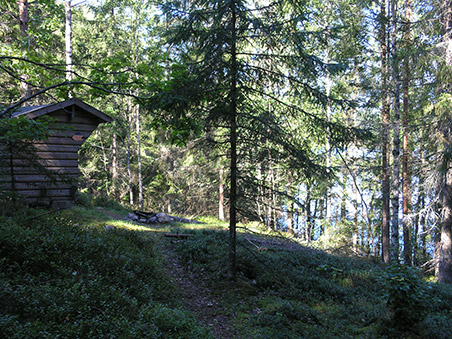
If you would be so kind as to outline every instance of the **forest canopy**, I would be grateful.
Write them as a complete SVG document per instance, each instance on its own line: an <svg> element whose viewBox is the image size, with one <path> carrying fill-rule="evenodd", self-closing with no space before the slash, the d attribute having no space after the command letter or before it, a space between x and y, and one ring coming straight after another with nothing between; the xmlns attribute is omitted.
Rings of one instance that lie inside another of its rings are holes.
<svg viewBox="0 0 452 339"><path fill-rule="evenodd" d="M418 266L434 274L440 282L452 283L452 172L451 168L452 48L452 3L445 0L316 1L283 0L251 1L234 0L148 1L143 0L57 1L0 0L0 130L9 130L11 113L22 106L43 105L77 97L115 118L114 123L99 127L79 152L81 190L101 196L107 196L138 209L194 216L213 215L229 220L230 275L234 277L235 235L238 222L256 222L269 230L287 233L303 242L330 248L340 248L350 254L379 257L386 263L395 262ZM0 139L6 145L17 138L10 132Z"/></svg>

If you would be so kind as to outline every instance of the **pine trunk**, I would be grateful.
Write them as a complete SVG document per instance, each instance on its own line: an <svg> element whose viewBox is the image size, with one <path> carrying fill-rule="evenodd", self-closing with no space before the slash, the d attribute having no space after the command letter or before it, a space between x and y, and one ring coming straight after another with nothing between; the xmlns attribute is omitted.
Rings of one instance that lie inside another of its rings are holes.
<svg viewBox="0 0 452 339"><path fill-rule="evenodd" d="M445 183L445 187L443 188L442 199L442 203L443 207L441 215L441 229L440 240L437 244L436 249L436 263L435 275L439 281L437 282L452 284L452 170L448 169L446 174Z"/></svg>
<svg viewBox="0 0 452 339"><path fill-rule="evenodd" d="M386 1L382 0L381 5L381 29L380 34L381 56L382 89L382 233L382 255L384 263L389 263L391 259L390 254L390 209L389 205L390 195L389 168L389 118L389 103L388 80L387 57L386 10Z"/></svg>
<svg viewBox="0 0 452 339"><path fill-rule="evenodd" d="M391 204L392 208L391 237L391 260L397 262L399 258L399 198L400 176L400 94L399 65L397 46L397 0L391 0L391 53L392 75L393 81L394 103L393 109L394 113L393 120L393 147L392 151L393 159L393 172L392 195Z"/></svg>
<svg viewBox="0 0 452 339"><path fill-rule="evenodd" d="M403 146L402 169L402 190L403 204L402 208L403 214L403 230L404 246L403 255L405 264L411 265L412 261L412 254L410 234L410 225L409 216L411 212L411 195L409 187L411 181L408 164L409 160L409 128L408 123L409 89L409 57L407 52L410 46L410 30L411 8L411 0L406 0L405 43L406 56L404 60L403 83Z"/></svg>
<svg viewBox="0 0 452 339"><path fill-rule="evenodd" d="M437 264L435 274L439 282L452 284L452 170L450 165L451 159L445 158L442 167L444 170L444 181L442 189L442 198L441 237L436 249L436 254ZM452 67L452 1L443 0L442 5L442 18L443 42L446 48L445 57L446 67ZM443 127L443 136L444 140L443 151L444 152L451 147L449 140L451 132L449 127Z"/></svg>

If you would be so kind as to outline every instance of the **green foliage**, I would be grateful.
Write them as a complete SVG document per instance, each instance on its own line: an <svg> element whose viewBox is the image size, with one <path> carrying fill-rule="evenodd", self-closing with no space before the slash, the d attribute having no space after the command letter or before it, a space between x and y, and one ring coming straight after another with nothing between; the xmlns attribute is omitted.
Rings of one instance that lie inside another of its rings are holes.
<svg viewBox="0 0 452 339"><path fill-rule="evenodd" d="M193 316L175 307L173 290L168 281L151 240L131 231L118 229L113 232L105 231L101 228L84 227L58 215L50 217L39 217L40 211L26 210L17 219L0 215L0 298L2 306L0 312L0 336L11 338L38 337L110 337L151 338L176 337L180 338L209 337L209 333L196 325Z"/></svg>
<svg viewBox="0 0 452 339"><path fill-rule="evenodd" d="M388 267L382 279L384 284L386 293L385 297L387 301L390 314L390 320L393 328L403 331L420 331L419 326L423 321L428 310L428 303L432 301L428 286L423 282L416 268L395 264Z"/></svg>
<svg viewBox="0 0 452 339"><path fill-rule="evenodd" d="M200 230L174 228L173 232L192 233L193 237L177 243L177 251L187 266L211 285L212 289L225 299L230 313L236 315L235 327L242 337L253 338L296 338L300 337L319 338L382 338L394 335L401 337L412 334L413 327L420 324L417 334L423 337L434 337L445 338L452 333L449 319L452 309L452 292L439 286L431 288L422 281L415 269L391 268L386 271L379 265L363 260L336 257L316 250L301 247L297 250L290 247L286 250L282 248L254 248L239 235L237 253L238 281L232 286L227 279L227 259L224 254L228 249L227 232L204 229ZM397 321L385 321L388 317L388 300L392 300L391 306L397 315ZM265 240L254 235L251 241ZM443 326L445 333L441 332L435 325ZM217 223L212 219L215 228Z"/></svg>
<svg viewBox="0 0 452 339"><path fill-rule="evenodd" d="M17 144L18 145L28 141L40 140L44 140L48 138L51 132L51 125L54 121L53 119L47 116L35 120L33 119L29 119L23 116L19 116L16 118L7 119L9 118L0 119L0 143L11 145Z"/></svg>

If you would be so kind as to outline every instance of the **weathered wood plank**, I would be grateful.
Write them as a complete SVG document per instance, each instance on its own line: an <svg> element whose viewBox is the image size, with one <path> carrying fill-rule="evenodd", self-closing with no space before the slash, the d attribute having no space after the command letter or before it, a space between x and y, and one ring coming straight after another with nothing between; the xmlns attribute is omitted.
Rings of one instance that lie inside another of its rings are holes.
<svg viewBox="0 0 452 339"><path fill-rule="evenodd" d="M74 135L79 135L83 137L83 140L85 140L90 136L92 132L90 131L71 131L65 130L63 131L55 131L50 135L53 137L58 137L73 138Z"/></svg>
<svg viewBox="0 0 452 339"><path fill-rule="evenodd" d="M50 190L46 190L46 197L52 197L50 198L57 197L70 197L71 193L71 189L48 189ZM17 190L18 193L27 197L41 197L42 195L42 191L40 190Z"/></svg>
<svg viewBox="0 0 452 339"><path fill-rule="evenodd" d="M28 160L32 159L39 160L37 159L46 160L78 160L78 153L76 152L41 152L37 151L35 152L31 152L28 154L23 154L19 153L17 154L13 154L13 159L22 160Z"/></svg>
<svg viewBox="0 0 452 339"><path fill-rule="evenodd" d="M78 114L75 115L74 119L70 120L70 114L66 113L62 113L58 112L59 113L51 114L50 116L55 119L59 121L64 122L78 124L85 124L92 125L96 126L103 121L99 120L100 119L90 117L90 116Z"/></svg>
<svg viewBox="0 0 452 339"><path fill-rule="evenodd" d="M67 122L61 122L57 125L50 128L53 129L60 130L62 129L70 131L82 131L91 132L96 129L96 125L92 124L75 123Z"/></svg>
<svg viewBox="0 0 452 339"><path fill-rule="evenodd" d="M81 146L77 145L59 145L39 144L35 144L34 146L37 151L59 152L73 152L77 153Z"/></svg>
<svg viewBox="0 0 452 339"><path fill-rule="evenodd" d="M23 190L38 190L42 188L49 189L68 189L70 190L75 184L76 186L76 182L72 183L74 184L69 183L59 182L54 183L50 182L15 182L14 184L16 189ZM5 188L10 189L13 187L12 186L11 182L2 182L1 185Z"/></svg>
<svg viewBox="0 0 452 339"><path fill-rule="evenodd" d="M69 174L75 174L79 175L80 171L78 167L64 167L53 166L49 167L46 167L47 170L51 171L56 175L60 174L63 175L66 173ZM41 172L38 168L32 167L25 167L17 166L15 167L14 168L14 174L42 174L42 170ZM7 173L9 172L4 172Z"/></svg>
<svg viewBox="0 0 452 339"><path fill-rule="evenodd" d="M36 140L35 144L60 145L76 145L81 146L85 141L85 139L81 140L75 140L70 137L56 137L52 136L45 140L37 141Z"/></svg>
<svg viewBox="0 0 452 339"><path fill-rule="evenodd" d="M37 160L38 163L44 166L49 167L78 167L78 161L76 160ZM30 163L25 160L17 159L13 159L13 166L22 167L30 165L28 164Z"/></svg>
<svg viewBox="0 0 452 339"><path fill-rule="evenodd" d="M31 182L35 183L42 182L51 182L53 181L51 177L45 175L37 174L15 174L14 178L16 182ZM78 174L64 174L60 176L58 175L54 175L56 180L54 181L59 182L67 180L76 180L80 174L76 173ZM6 182L10 181L10 176L4 176L0 177L0 182Z"/></svg>
<svg viewBox="0 0 452 339"><path fill-rule="evenodd" d="M74 152L36 152L35 154L38 158L43 159L63 160L77 160L78 158L78 153Z"/></svg>

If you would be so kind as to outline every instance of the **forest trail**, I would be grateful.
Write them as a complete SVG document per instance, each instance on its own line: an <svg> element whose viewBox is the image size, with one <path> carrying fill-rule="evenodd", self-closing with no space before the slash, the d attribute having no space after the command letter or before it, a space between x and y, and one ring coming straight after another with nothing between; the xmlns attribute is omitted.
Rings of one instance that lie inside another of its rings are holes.
<svg viewBox="0 0 452 339"><path fill-rule="evenodd" d="M205 281L201 277L197 276L183 265L183 264L178 258L174 250L174 240L161 237L157 241L157 245L166 262L166 269L169 276L173 279L174 283L182 297L183 303L186 308L195 314L199 322L204 326L210 328L215 338L222 338L226 339L236 337L230 325L232 319L228 316L228 311L222 304L221 298L215 296L207 286Z"/></svg>
<svg viewBox="0 0 452 339"><path fill-rule="evenodd" d="M230 325L232 320L226 307L224 307L221 298L213 294L203 279L192 272L179 260L174 248L175 241L184 241L164 237L160 230L163 225L157 224L146 224L145 226L150 232L155 244L162 256L166 265L164 267L180 294L182 301L184 307L195 314L199 323L204 326L210 329L216 339L228 339L237 337ZM105 215L113 219L120 221L124 220L123 216L98 206L96 209ZM134 223L138 225L142 226L144 224ZM151 236L148 233L147 237Z"/></svg>

